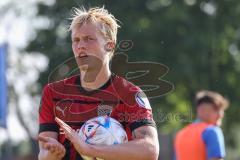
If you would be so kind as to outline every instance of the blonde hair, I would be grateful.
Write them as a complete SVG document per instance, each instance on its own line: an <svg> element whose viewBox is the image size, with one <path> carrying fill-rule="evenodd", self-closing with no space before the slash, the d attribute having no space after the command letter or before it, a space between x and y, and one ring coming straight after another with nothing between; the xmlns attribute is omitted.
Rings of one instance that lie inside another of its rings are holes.
<svg viewBox="0 0 240 160"><path fill-rule="evenodd" d="M117 39L117 36L118 28L121 28L120 27L117 22L118 20L104 8L104 6L100 8L98 7L91 8L88 10L87 11L84 7L80 8L74 8L73 11L72 17L71 19L72 21L70 25L69 30L71 30L75 27L77 26L81 26L84 24L89 22L94 24L97 23L100 25L101 29L100 28L101 33L105 36L105 38L112 40L116 43Z"/></svg>
<svg viewBox="0 0 240 160"><path fill-rule="evenodd" d="M219 93L211 91L203 90L205 91L199 91L196 95L195 100L196 106L198 106L203 103L210 103L217 107L217 108L221 108L225 109L228 108L229 104L229 101L221 95Z"/></svg>

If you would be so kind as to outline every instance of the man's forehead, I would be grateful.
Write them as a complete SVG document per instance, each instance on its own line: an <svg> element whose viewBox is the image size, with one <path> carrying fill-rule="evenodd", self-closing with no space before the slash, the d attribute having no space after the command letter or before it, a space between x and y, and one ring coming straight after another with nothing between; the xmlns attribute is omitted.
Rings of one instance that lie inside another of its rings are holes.
<svg viewBox="0 0 240 160"><path fill-rule="evenodd" d="M93 35L97 33L101 33L100 28L100 27L101 26L90 23L85 23L81 25L80 24L75 26L71 31L71 35L73 36L74 35L82 35L84 36L89 35Z"/></svg>
<svg viewBox="0 0 240 160"><path fill-rule="evenodd" d="M200 105L207 107L207 108L210 107L217 111L225 111L225 109L221 107L214 105L216 104L210 103L203 103Z"/></svg>

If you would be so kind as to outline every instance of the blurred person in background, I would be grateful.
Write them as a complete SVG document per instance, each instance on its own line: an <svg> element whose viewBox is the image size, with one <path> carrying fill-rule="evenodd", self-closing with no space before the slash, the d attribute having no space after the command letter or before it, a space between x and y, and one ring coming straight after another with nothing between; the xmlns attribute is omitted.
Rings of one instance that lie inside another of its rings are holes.
<svg viewBox="0 0 240 160"><path fill-rule="evenodd" d="M225 150L224 137L222 131L220 127L222 123L222 120L224 116L224 111L228 108L229 104L228 100L218 93L210 91L201 91L196 94L195 101L196 108L197 114L197 119L192 123L188 125L179 131L176 135L174 144L175 160L222 160L225 156Z"/></svg>

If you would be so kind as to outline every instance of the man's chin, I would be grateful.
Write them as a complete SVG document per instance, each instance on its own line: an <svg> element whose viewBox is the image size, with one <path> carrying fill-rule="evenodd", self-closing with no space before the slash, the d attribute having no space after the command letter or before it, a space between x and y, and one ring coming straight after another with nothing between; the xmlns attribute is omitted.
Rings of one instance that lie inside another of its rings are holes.
<svg viewBox="0 0 240 160"><path fill-rule="evenodd" d="M89 68L88 65L83 65L79 66L80 71L82 71L86 72L88 69Z"/></svg>
<svg viewBox="0 0 240 160"><path fill-rule="evenodd" d="M217 120L216 125L220 127L222 125L222 121L218 121Z"/></svg>

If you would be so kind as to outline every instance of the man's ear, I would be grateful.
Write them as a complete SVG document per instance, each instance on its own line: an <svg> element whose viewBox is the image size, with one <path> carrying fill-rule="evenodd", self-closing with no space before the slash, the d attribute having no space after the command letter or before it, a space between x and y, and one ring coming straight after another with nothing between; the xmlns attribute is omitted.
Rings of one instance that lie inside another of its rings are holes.
<svg viewBox="0 0 240 160"><path fill-rule="evenodd" d="M113 51L115 48L115 43L112 41L108 41L105 45L104 47L107 52Z"/></svg>

